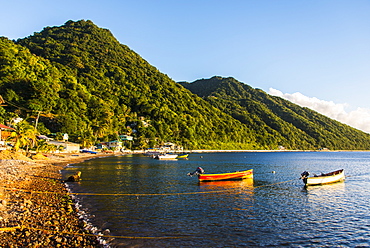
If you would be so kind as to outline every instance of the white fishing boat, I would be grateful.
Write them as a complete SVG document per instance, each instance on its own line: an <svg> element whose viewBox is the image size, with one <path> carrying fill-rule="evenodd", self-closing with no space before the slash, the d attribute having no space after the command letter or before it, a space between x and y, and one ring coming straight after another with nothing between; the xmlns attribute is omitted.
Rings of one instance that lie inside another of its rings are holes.
<svg viewBox="0 0 370 248"><path fill-rule="evenodd" d="M154 158L156 159L163 160L172 160L177 158L179 156L176 154L160 154L158 156L157 154Z"/></svg>
<svg viewBox="0 0 370 248"><path fill-rule="evenodd" d="M345 180L344 170L342 169L340 170L334 171L329 173L318 175L310 176L309 177L310 173L306 171L301 174L301 178L306 186L318 185L327 184L333 183Z"/></svg>

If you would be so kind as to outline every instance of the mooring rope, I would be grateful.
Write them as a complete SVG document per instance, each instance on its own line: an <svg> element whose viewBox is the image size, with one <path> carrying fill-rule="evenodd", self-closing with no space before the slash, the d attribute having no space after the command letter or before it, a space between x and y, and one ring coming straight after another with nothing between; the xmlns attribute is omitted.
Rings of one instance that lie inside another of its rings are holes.
<svg viewBox="0 0 370 248"><path fill-rule="evenodd" d="M53 194L74 195L84 195L105 196L153 196L174 195L182 195L203 194L208 194L225 192L234 191L235 189L236 188L231 189L221 190L208 191L196 192L184 192L164 193L83 193L63 192L59 192L39 191L35 191L16 188L12 188L2 187L3 189L11 191L19 191L34 194Z"/></svg>
<svg viewBox="0 0 370 248"><path fill-rule="evenodd" d="M227 192L234 191L240 189L240 187L235 187L230 189L218 190L207 191L191 192L185 192L163 193L85 193L63 192L41 191L35 191L16 188L14 188L0 187L6 190L13 191L18 191L25 192L33 194L53 194L74 195L84 195L105 196L148 196L179 195L186 195L205 194L209 194ZM262 185L258 186L253 186L247 187L252 189L257 188L266 187L281 184L293 181L298 179L290 179L292 180L288 180L271 184Z"/></svg>
<svg viewBox="0 0 370 248"><path fill-rule="evenodd" d="M26 229L30 230L47 232L51 233L55 233L68 235L85 236L89 236L105 238L111 238L132 239L175 239L184 238L184 235L183 237L177 236L172 237L168 236L156 237L130 236L124 236L106 235L100 234L84 233L74 232L60 231L50 230L39 228L35 228L27 226L23 226L17 225L19 226L10 227L0 228L0 232L13 232L19 229L20 230Z"/></svg>
<svg viewBox="0 0 370 248"><path fill-rule="evenodd" d="M285 181L284 181L271 184L256 186L252 187L254 188L258 188L271 186L280 184L289 182L297 180L298 179L293 179Z"/></svg>
<svg viewBox="0 0 370 248"><path fill-rule="evenodd" d="M59 192L36 191L14 188L0 187L6 190L14 191L18 191L25 192L33 194L53 194L76 195L87 195L110 196L149 196L172 195L183 195L202 194L206 194L226 192L234 191L241 188L237 187L231 189L223 190L206 191L198 192L190 192L168 193L164 193L160 194L156 193L143 194L145 193L137 194L126 194L128 193L120 194L111 194L89 193L81 193ZM184 236L168 237L169 236L161 237L151 237L129 236L116 236L110 235L94 234L73 232L59 231L49 230L18 225L13 227L4 227L0 228L0 232L13 232L19 229L21 230L25 229L47 232L63 234L69 235L88 236L92 236L104 238L131 239L175 239L184 238ZM251 189L271 186L284 183L290 182L296 180L296 179L289 180L270 184L257 186L253 187L247 187Z"/></svg>

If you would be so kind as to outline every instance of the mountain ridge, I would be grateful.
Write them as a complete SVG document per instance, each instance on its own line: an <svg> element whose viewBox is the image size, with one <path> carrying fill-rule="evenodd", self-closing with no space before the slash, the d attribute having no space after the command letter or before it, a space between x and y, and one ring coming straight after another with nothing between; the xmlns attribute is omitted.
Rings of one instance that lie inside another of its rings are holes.
<svg viewBox="0 0 370 248"><path fill-rule="evenodd" d="M361 131L347 125L334 120L308 108L301 107L289 101L276 96L272 96L259 89L255 89L231 77L225 78L215 76L209 79L205 79L197 80L192 83L181 82L182 85L220 109L229 114L243 123L252 127L256 132L268 132L280 139L280 143L291 143L295 141L292 137L294 133L298 133L303 136L301 142L307 142L319 147L327 147L339 149L345 149L341 143L352 143L352 146L356 146L360 143L364 143L363 149L365 150L369 135ZM362 138L351 140L347 136L357 136ZM254 125L254 123L263 123L263 125ZM289 144L285 147L292 148ZM250 118L245 118L248 116L253 116Z"/></svg>
<svg viewBox="0 0 370 248"><path fill-rule="evenodd" d="M324 147L331 149L370 149L370 136L324 118L317 118L318 113L311 112L280 98L270 96L261 90L243 84L232 78L214 77L205 81L197 80L202 86L195 95L189 88L191 83L177 83L149 63L126 45L120 44L109 30L97 27L92 21L67 21L64 25L56 27L48 27L25 38L12 41L3 37L0 41L0 91L5 100L14 103L14 106L0 107L0 121L8 121L15 116L28 117L42 112L39 129L45 132L65 132L70 134L71 140L82 143L86 146L99 142L117 139L120 134L134 135L134 142L128 145L134 148L147 148L162 144L168 141L180 144L189 149L277 149L281 146L291 149L318 149ZM320 126L331 127L330 131L320 130ZM335 129L344 131L342 136L335 133ZM313 118L314 122L306 118Z"/></svg>

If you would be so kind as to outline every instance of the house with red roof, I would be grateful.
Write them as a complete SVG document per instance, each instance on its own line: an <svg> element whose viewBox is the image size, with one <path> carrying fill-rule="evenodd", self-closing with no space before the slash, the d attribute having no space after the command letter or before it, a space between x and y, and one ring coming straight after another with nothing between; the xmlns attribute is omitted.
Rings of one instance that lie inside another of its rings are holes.
<svg viewBox="0 0 370 248"><path fill-rule="evenodd" d="M9 137L12 130L16 130L15 129L7 126L0 123L0 146L5 146L5 142L8 137Z"/></svg>

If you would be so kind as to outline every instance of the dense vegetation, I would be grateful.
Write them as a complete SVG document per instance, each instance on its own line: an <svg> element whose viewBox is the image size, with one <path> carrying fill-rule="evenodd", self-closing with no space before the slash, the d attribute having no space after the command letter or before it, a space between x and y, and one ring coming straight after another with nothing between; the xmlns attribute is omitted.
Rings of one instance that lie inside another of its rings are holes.
<svg viewBox="0 0 370 248"><path fill-rule="evenodd" d="M294 149L316 149L322 147L333 149L370 149L370 135L364 133L332 120L310 110L302 108L280 98L270 96L262 91L254 89L231 78L225 79L216 77L209 80L201 80L190 84L186 83L178 84L152 66L128 47L119 43L108 30L97 27L90 21L81 20L76 22L70 21L59 27L49 27L26 38L12 41L4 37L0 37L0 94L5 101L0 108L0 123L9 124L16 117L27 118L42 134L55 133L68 133L71 141L79 142L87 146L102 141L117 139L119 134L128 134L134 136L133 148L146 148L172 141L189 149L277 149L279 145ZM191 93L187 88L200 96Z"/></svg>
<svg viewBox="0 0 370 248"><path fill-rule="evenodd" d="M42 115L37 126L45 126L52 132L66 132L75 141L91 143L116 139L118 134L129 134L135 136L135 147L149 147L169 141L181 144L186 148L248 149L260 148L253 135L249 133L246 126L215 108L178 84L149 64L137 54L117 41L108 30L99 28L89 21L69 22L60 27L46 28L41 32L27 38L19 40L15 44L4 37L1 41L1 76L0 92L9 105L3 108L8 113L3 115L3 121L7 121L9 113L15 113L23 117L27 115L34 116L41 111Z"/></svg>
<svg viewBox="0 0 370 248"><path fill-rule="evenodd" d="M314 111L307 108L303 108L279 97L272 96L259 89L255 89L232 78L213 77L209 79L198 80L190 84L185 82L181 84L213 105L251 128L262 145L272 147L283 146L289 149L294 149L298 148L303 149L325 148L336 149L369 149L370 135L322 115Z"/></svg>

